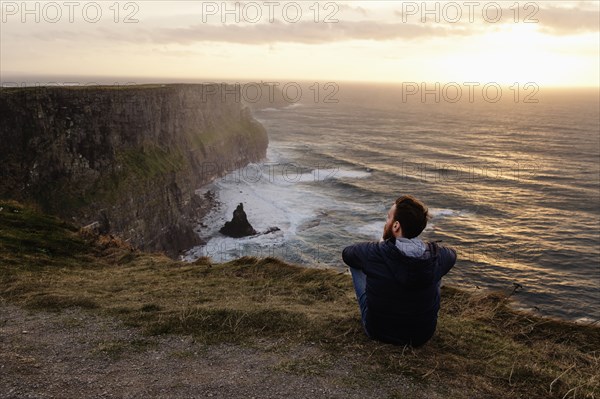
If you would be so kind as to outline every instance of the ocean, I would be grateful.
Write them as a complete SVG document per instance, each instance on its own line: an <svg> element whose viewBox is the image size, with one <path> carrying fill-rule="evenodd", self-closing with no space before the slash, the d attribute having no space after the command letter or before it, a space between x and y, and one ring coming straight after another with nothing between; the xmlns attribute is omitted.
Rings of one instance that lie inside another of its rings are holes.
<svg viewBox="0 0 600 399"><path fill-rule="evenodd" d="M380 240L387 211L399 195L410 194L424 201L433 216L421 238L435 240L458 250L458 263L444 279L445 284L473 290L489 289L514 292L515 306L543 315L590 323L600 320L600 118L598 90L571 89L505 90L497 103L478 95L453 102L449 95L409 96L401 85L339 84L333 103L308 95L286 107L257 110L253 113L268 131L270 141L266 160L234 171L199 191L212 191L220 204L206 217L198 231L208 244L189 250L184 259L209 256L218 263L242 256L274 256L299 265L346 270L341 258L342 248L355 242ZM218 231L241 201L254 229L261 231L273 226L281 228L278 232L239 239L224 237Z"/></svg>

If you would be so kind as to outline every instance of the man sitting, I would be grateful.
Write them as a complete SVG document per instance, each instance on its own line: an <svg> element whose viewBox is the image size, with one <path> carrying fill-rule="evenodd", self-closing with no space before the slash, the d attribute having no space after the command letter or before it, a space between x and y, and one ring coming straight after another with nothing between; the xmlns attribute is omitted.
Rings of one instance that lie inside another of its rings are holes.
<svg viewBox="0 0 600 399"><path fill-rule="evenodd" d="M362 319L363 328L369 337L384 342L399 345L421 346L429 340L435 332L440 304L440 291L441 279L456 263L456 250L446 247L440 246L433 242L424 242L418 237L425 228L429 218L428 211L424 204L411 196L404 196L397 199L388 212L382 240L378 242L361 243L346 247L342 253L343 260L350 268Z"/></svg>

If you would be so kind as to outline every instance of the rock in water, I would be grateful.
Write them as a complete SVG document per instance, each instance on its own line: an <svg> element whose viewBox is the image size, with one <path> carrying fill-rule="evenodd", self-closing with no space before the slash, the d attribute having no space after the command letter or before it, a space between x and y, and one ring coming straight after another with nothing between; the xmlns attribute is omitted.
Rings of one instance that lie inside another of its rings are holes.
<svg viewBox="0 0 600 399"><path fill-rule="evenodd" d="M243 208L243 204L241 202L233 213L233 217L231 221L225 223L225 224L220 230L221 233L225 235L230 237L237 238L249 236L257 234L257 233L248 221L247 216Z"/></svg>
<svg viewBox="0 0 600 399"><path fill-rule="evenodd" d="M274 227L270 227L262 233L260 234L263 235L264 235L280 231L280 228L279 228L275 226Z"/></svg>

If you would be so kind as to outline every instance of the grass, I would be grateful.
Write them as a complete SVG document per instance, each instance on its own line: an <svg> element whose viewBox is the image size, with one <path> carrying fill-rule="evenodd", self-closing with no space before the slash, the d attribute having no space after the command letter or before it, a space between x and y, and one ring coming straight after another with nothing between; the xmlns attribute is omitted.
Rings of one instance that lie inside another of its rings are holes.
<svg viewBox="0 0 600 399"><path fill-rule="evenodd" d="M126 188L130 190L139 188L139 192L143 191L145 187L153 182L170 178L170 174L183 170L186 163L184 155L176 149L168 151L158 146L147 145L143 148L133 149L126 149L116 154L119 170L112 171L98 177L91 186L85 189L75 189L70 181L61 183L53 182L39 189L40 193L37 197L44 209L54 210L57 196L61 197L59 203L62 211L79 209L97 202L110 203L116 203L120 193Z"/></svg>
<svg viewBox="0 0 600 399"><path fill-rule="evenodd" d="M205 344L227 343L252 345L264 339L275 340L280 348L308 345L317 349L305 357L291 358L275 366L276 370L305 375L323 375L341 361L353 370L351 379L376 381L400 375L408 376L425 389L443 390L443 397L520 398L596 398L600 396L600 327L541 318L512 310L505 295L491 292L475 294L447 287L442 290L442 306L436 336L423 348L397 347L370 341L363 334L349 276L332 271L297 267L273 258L261 259L246 257L222 264L214 264L207 257L190 264L174 261L161 254L139 253L113 237L85 237L70 225L17 203L3 201L0 207L0 298L27 308L55 311L77 306L95 313L117 317L129 325L141 328L149 335L166 334L186 334ZM110 342L97 349L99 353L116 358L129 349L120 342ZM391 397L403 397L400 391Z"/></svg>
<svg viewBox="0 0 600 399"><path fill-rule="evenodd" d="M181 170L185 162L183 155L179 153L170 153L166 150L156 146L148 146L144 149L133 149L127 150L120 154L121 161L126 171L134 176L138 178L152 178L163 175L170 172L175 172Z"/></svg>

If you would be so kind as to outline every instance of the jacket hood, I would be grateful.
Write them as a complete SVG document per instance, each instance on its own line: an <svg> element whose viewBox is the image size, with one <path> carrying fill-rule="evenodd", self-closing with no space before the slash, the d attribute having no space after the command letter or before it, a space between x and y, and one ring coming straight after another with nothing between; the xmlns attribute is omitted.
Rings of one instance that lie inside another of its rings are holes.
<svg viewBox="0 0 600 399"><path fill-rule="evenodd" d="M420 239L416 237L411 239L400 237L402 238L396 238L395 243L396 247L405 255L410 257L419 258L423 256L427 248L424 242Z"/></svg>

